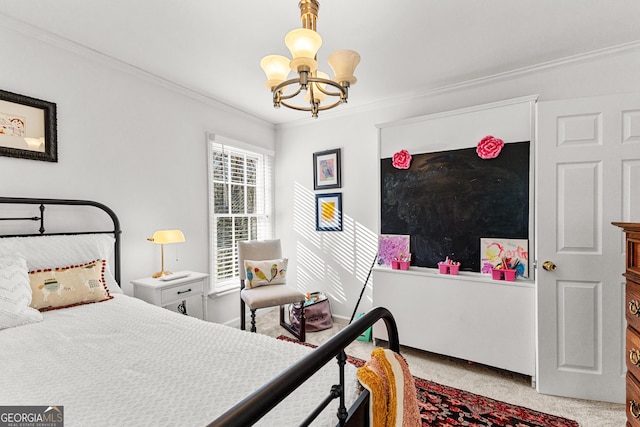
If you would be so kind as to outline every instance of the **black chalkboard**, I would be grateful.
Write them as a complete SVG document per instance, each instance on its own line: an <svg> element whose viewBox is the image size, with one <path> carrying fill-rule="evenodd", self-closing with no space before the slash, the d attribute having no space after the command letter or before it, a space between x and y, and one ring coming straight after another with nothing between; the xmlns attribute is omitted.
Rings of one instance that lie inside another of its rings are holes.
<svg viewBox="0 0 640 427"><path fill-rule="evenodd" d="M498 158L482 160L472 148L414 155L409 169L398 169L393 167L391 158L381 159L381 234L410 235L412 265L435 268L438 262L448 257L461 262L461 270L480 272L480 237L528 239L529 225L529 174L530 142L506 143Z"/></svg>

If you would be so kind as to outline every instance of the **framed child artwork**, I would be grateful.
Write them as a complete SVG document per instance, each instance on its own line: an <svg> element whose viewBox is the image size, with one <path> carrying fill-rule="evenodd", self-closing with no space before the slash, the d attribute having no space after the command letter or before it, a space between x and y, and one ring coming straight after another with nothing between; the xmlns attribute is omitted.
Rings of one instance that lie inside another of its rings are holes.
<svg viewBox="0 0 640 427"><path fill-rule="evenodd" d="M407 257L410 253L410 235L379 235L378 260L378 264L381 265L391 266L393 260L402 257L400 256Z"/></svg>
<svg viewBox="0 0 640 427"><path fill-rule="evenodd" d="M528 278L529 274L528 243L527 239L480 238L481 260L481 273L491 274L493 269L497 267L501 268L505 268L505 264L508 264L506 268L515 270L518 277Z"/></svg>
<svg viewBox="0 0 640 427"><path fill-rule="evenodd" d="M336 149L313 153L314 190L341 188L341 149Z"/></svg>

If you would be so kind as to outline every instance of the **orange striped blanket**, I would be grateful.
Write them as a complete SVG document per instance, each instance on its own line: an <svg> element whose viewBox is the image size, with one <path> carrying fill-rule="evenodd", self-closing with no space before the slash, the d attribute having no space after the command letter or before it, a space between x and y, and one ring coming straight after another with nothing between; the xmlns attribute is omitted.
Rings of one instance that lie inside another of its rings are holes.
<svg viewBox="0 0 640 427"><path fill-rule="evenodd" d="M377 348L372 351L370 360L362 367L358 369L357 375L360 382L370 393L370 418L372 427L413 427L421 425L420 416L416 394L416 389L414 379L410 372L406 361L398 354L388 349Z"/></svg>

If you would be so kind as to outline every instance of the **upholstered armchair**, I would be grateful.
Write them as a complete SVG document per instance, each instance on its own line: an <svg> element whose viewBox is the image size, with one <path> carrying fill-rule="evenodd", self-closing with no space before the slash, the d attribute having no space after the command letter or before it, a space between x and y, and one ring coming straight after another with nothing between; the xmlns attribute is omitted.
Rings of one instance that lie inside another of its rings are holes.
<svg viewBox="0 0 640 427"><path fill-rule="evenodd" d="M292 325L285 320L285 304L300 303L304 307L305 294L286 283L287 258L282 258L281 243L279 239L261 241L255 240L238 242L238 258L241 287L240 297L241 313L241 329L246 330L245 306L248 306L251 312L251 332L256 332L255 317L256 309L279 306L280 310L280 325L301 341L305 342L305 331L304 308L301 315L300 329L296 330Z"/></svg>

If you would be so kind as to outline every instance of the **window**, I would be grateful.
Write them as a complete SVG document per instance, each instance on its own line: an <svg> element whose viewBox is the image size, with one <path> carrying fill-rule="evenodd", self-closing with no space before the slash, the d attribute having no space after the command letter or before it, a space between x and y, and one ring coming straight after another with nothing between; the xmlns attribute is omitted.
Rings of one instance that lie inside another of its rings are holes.
<svg viewBox="0 0 640 427"><path fill-rule="evenodd" d="M272 221L271 217L272 207L272 154L266 150L251 146L216 135L208 134L209 206L210 273L212 278L213 292L221 292L239 287L237 247L237 241L272 238Z"/></svg>

